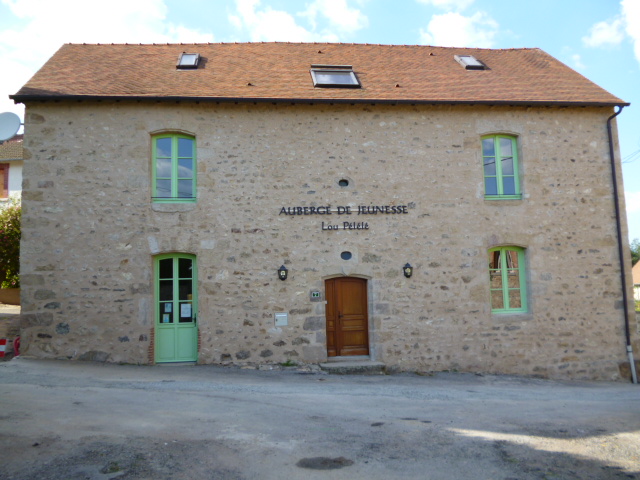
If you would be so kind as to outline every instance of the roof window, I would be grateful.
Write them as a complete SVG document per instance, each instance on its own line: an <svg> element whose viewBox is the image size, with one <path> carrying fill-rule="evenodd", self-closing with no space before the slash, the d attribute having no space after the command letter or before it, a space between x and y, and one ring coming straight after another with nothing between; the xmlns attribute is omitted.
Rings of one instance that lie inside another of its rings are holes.
<svg viewBox="0 0 640 480"><path fill-rule="evenodd" d="M335 88L360 88L361 86L360 82L355 74L351 65L311 65L311 75L314 83L314 87Z"/></svg>
<svg viewBox="0 0 640 480"><path fill-rule="evenodd" d="M176 66L177 69L197 69L200 58L200 55L196 53L188 53L184 52L180 54L178 62Z"/></svg>
<svg viewBox="0 0 640 480"><path fill-rule="evenodd" d="M465 69L470 70L483 70L487 67L481 62L471 55L454 55L455 60L462 65Z"/></svg>

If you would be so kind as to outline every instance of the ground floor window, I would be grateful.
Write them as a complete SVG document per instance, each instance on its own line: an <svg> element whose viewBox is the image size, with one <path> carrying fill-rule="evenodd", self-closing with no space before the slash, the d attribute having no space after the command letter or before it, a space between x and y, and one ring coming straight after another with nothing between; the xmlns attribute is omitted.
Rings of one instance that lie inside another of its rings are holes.
<svg viewBox="0 0 640 480"><path fill-rule="evenodd" d="M527 311L525 260L524 259L525 251L521 247L507 246L490 249L488 255L491 299L491 307L493 312L523 312Z"/></svg>

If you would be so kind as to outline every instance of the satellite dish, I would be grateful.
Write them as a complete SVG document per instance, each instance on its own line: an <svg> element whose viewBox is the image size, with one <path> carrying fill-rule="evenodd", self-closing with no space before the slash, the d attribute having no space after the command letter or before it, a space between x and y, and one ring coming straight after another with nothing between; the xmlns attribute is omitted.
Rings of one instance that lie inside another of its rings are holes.
<svg viewBox="0 0 640 480"><path fill-rule="evenodd" d="M0 142L10 139L15 136L19 129L20 129L21 123L20 117L14 113L10 112L0 113Z"/></svg>

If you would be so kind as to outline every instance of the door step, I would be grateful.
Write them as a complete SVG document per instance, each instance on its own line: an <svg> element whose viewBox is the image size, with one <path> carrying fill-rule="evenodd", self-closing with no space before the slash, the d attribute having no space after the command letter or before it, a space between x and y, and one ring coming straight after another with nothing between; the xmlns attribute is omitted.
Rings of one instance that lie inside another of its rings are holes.
<svg viewBox="0 0 640 480"><path fill-rule="evenodd" d="M321 363L320 368L324 371L330 374L347 375L381 375L386 374L386 365L381 362L372 361L368 359L348 360L335 360L331 359L326 363Z"/></svg>

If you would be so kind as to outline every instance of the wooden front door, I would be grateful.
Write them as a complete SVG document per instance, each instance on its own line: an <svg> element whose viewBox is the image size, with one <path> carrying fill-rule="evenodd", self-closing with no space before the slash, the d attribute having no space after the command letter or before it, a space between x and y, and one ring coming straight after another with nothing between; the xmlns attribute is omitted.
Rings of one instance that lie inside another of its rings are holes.
<svg viewBox="0 0 640 480"><path fill-rule="evenodd" d="M367 299L367 280L358 278L342 277L326 280L325 283L327 304L326 305L327 347L329 357L336 356L369 355Z"/></svg>

